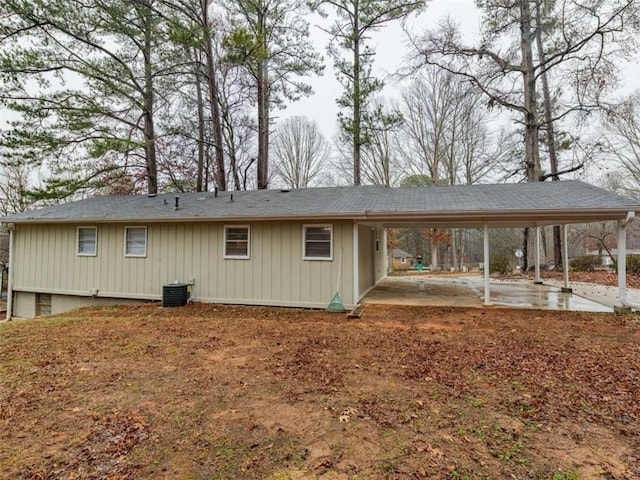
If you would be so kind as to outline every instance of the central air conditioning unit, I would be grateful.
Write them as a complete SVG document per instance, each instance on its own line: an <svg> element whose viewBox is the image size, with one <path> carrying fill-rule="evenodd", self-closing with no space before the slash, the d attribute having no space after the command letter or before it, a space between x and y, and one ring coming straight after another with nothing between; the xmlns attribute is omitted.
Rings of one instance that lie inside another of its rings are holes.
<svg viewBox="0 0 640 480"><path fill-rule="evenodd" d="M171 284L163 285L162 300L162 307L177 307L186 305L189 298L189 285L185 283L175 283Z"/></svg>

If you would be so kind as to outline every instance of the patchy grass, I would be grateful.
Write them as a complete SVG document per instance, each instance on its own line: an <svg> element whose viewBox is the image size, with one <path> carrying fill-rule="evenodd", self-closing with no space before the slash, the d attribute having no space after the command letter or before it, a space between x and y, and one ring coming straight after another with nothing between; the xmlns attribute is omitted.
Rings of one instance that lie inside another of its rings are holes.
<svg viewBox="0 0 640 480"><path fill-rule="evenodd" d="M0 324L0 478L24 479L137 478L196 479L554 479L640 479L640 326L634 317L560 312L369 306L362 319L355 321L318 311L201 305L168 310L152 305L82 310L70 315Z"/></svg>

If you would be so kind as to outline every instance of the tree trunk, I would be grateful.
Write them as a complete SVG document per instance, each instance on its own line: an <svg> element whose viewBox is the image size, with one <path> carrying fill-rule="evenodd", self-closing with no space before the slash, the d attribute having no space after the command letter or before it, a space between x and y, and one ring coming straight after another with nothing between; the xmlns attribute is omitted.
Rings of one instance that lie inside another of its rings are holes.
<svg viewBox="0 0 640 480"><path fill-rule="evenodd" d="M361 164L361 146L362 142L361 133L361 100L360 81L361 69L360 48L359 15L359 6L357 0L354 4L354 36L353 53L354 57L353 78L353 123L352 127L353 145L353 185L361 185Z"/></svg>
<svg viewBox="0 0 640 480"><path fill-rule="evenodd" d="M542 70L541 75L543 95L545 122L547 137L547 145L549 153L550 167L551 174L557 174L559 170L555 136L555 130L553 120L552 104L547 72L545 68L546 58L542 40L542 35L541 0L536 0L537 40L537 45L539 60ZM562 235L560 226L553 226L554 253L554 262L557 267L563 265L562 254ZM552 175L552 181L558 181L560 180L558 175Z"/></svg>
<svg viewBox="0 0 640 480"><path fill-rule="evenodd" d="M219 103L218 88L212 39L210 30L206 35L206 40L207 72L209 92L209 100L212 120L216 166L214 176L217 188L221 191L227 190L223 146L223 139ZM204 22L208 31L210 28L210 24L208 12L208 5L211 0L201 0L201 4Z"/></svg>
<svg viewBox="0 0 640 480"><path fill-rule="evenodd" d="M157 162L155 145L154 112L154 91L151 53L152 45L151 47L152 34L151 7L150 0L145 3L145 8L144 57L145 87L144 98L144 110L143 114L144 124L145 152L145 156L147 179L147 188L149 194L158 194L158 185Z"/></svg>
<svg viewBox="0 0 640 480"><path fill-rule="evenodd" d="M257 175L257 189L268 189L268 164L269 142L269 83L267 63L266 58L262 58L259 63L257 74L258 142ZM258 18L261 46L263 52L267 52L266 25L266 19L262 5L261 1L258 14Z"/></svg>
<svg viewBox="0 0 640 480"><path fill-rule="evenodd" d="M539 126L537 118L537 103L535 70L533 59L531 15L530 0L519 0L521 32L520 47L522 58L522 70L524 90L525 142L525 167L527 182L538 182L541 177L541 171L539 153ZM525 272L532 262L531 256L533 252L530 243L531 237L529 228L526 228L523 243Z"/></svg>
<svg viewBox="0 0 640 480"><path fill-rule="evenodd" d="M456 271L460 270L459 269L459 251L458 230L454 228L451 232L451 249L450 247L451 255L451 262L450 266Z"/></svg>
<svg viewBox="0 0 640 480"><path fill-rule="evenodd" d="M430 262L431 267L431 271L437 271L438 265L438 244L437 239L438 233L438 229L432 229L431 234L431 264Z"/></svg>
<svg viewBox="0 0 640 480"><path fill-rule="evenodd" d="M531 15L529 0L520 0L521 38L520 46L522 58L522 69L524 89L525 127L525 164L527 181L532 182L540 181L541 171L539 153L539 126L537 116L538 105L537 105L535 69L533 59Z"/></svg>
<svg viewBox="0 0 640 480"><path fill-rule="evenodd" d="M266 189L268 185L268 110L266 104L267 101L266 82L265 61L261 61L258 70L257 86L258 114L258 147L257 170L257 189Z"/></svg>
<svg viewBox="0 0 640 480"><path fill-rule="evenodd" d="M198 127L198 150L197 169L196 190L197 192L206 191L206 181L204 181L205 165L205 126L204 103L202 91L201 79L199 62L197 62L198 55L194 51L194 67L197 101Z"/></svg>

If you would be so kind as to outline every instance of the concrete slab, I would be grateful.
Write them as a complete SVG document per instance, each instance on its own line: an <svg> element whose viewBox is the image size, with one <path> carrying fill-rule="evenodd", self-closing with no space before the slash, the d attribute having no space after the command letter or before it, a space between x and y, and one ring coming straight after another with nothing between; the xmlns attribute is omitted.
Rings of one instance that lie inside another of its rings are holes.
<svg viewBox="0 0 640 480"><path fill-rule="evenodd" d="M477 275L463 275L459 276L410 276L388 277L364 297L363 303L440 306L482 307L484 287L482 276ZM491 304L500 307L571 311L606 312L613 312L613 304L599 303L576 293L562 293L560 287L546 284L536 285L529 281L491 281Z"/></svg>
<svg viewBox="0 0 640 480"><path fill-rule="evenodd" d="M574 294L584 297L605 305L612 307L620 305L618 293L618 288L614 286L608 286L586 283L573 282L569 285L573 288ZM636 310L640 310L640 289L627 288L627 302ZM546 284L554 286L560 286L564 283L554 280L545 280Z"/></svg>

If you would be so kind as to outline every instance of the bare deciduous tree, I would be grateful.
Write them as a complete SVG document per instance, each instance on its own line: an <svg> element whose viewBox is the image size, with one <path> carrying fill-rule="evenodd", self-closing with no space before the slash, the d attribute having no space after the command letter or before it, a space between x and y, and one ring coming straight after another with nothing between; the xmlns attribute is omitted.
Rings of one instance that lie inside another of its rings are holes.
<svg viewBox="0 0 640 480"><path fill-rule="evenodd" d="M330 146L320 131L318 125L304 117L289 117L278 126L273 144L273 150L278 175L289 188L305 188L313 185L327 165L330 155Z"/></svg>
<svg viewBox="0 0 640 480"><path fill-rule="evenodd" d="M604 114L604 123L607 133L602 140L604 148L617 163L624 174L618 177L618 186L622 191L635 197L640 196L640 92L636 92L618 105L610 107Z"/></svg>
<svg viewBox="0 0 640 480"><path fill-rule="evenodd" d="M432 184L472 184L483 178L491 169L495 157L489 154L486 109L482 103L480 94L467 82L450 72L432 67L424 70L403 94L401 111L404 122L399 143L408 176L418 178L427 177ZM462 232L451 235L451 244L452 264L459 266L462 255ZM432 268L436 268L438 261L437 242L432 242L431 262ZM430 238L437 239L439 232L433 231Z"/></svg>
<svg viewBox="0 0 640 480"><path fill-rule="evenodd" d="M599 106L601 93L614 83L615 69L610 58L622 55L621 44L634 42L628 20L634 13L633 0L614 0L602 2L568 0L564 2L546 2L542 0L486 0L477 2L484 15L482 38L475 44L465 44L456 25L450 19L443 23L438 31L429 33L415 42L424 64L435 65L470 81L486 95L490 103L512 111L523 128L524 159L522 163L527 181L538 181L561 174L561 170L544 175L540 162L539 131L544 124L547 130L552 123L576 113L593 110ZM557 102L551 116L542 117L537 93L540 89L538 82L545 79L563 87L563 103ZM534 46L541 49L536 58Z"/></svg>

